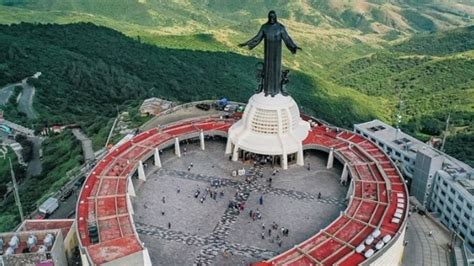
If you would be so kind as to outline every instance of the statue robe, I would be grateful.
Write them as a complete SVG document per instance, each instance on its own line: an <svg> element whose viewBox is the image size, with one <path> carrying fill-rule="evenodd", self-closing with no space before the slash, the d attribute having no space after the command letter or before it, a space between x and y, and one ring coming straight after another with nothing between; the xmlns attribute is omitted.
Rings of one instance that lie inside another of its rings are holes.
<svg viewBox="0 0 474 266"><path fill-rule="evenodd" d="M264 39L264 72L263 89L266 94L270 94L273 96L281 92L281 56L282 58L281 41L283 40L286 46L292 53L296 53L297 46L293 41L282 24L277 22L273 24L267 23L262 25L257 35L247 42L248 47L252 49L258 45Z"/></svg>

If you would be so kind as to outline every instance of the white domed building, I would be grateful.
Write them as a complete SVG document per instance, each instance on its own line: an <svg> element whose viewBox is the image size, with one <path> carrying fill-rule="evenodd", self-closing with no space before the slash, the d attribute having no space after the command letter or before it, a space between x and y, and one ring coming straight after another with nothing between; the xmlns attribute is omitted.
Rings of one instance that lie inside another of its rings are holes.
<svg viewBox="0 0 474 266"><path fill-rule="evenodd" d="M252 96L249 100L244 112L243 118L236 123L230 128L226 148L226 154L232 154L232 160L236 161L240 158L245 158L247 153L273 156L283 169L288 169L288 162L296 160L296 164L300 165L304 165L302 141L307 137L310 127L309 122L301 120L299 109L296 103L291 96L285 96L279 93L273 97L267 96L262 92Z"/></svg>

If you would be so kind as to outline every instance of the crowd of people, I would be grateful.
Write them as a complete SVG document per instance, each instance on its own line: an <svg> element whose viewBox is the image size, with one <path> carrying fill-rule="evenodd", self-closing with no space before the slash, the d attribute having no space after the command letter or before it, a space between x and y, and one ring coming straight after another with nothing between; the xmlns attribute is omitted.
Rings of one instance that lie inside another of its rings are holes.
<svg viewBox="0 0 474 266"><path fill-rule="evenodd" d="M281 248L283 244L283 239L289 235L289 228L279 225L274 221L268 226L263 222L264 218L260 208L248 210L248 218L252 220L252 222L261 221L261 232L259 237L263 240L266 240L277 245ZM278 168L273 170L268 178L264 179L263 170L263 165L271 161L271 158L267 156L252 155L253 162L253 167L247 170L244 177L244 181L248 184L256 183L258 179L263 179L270 188L275 177L279 172ZM193 197L202 204L209 198L215 201L224 197L224 190L223 188L226 184L226 179L216 179L209 182L207 186L201 187L198 185L192 192ZM227 208L233 213L239 215L245 211L248 194L244 195L243 191L238 189L235 194L234 199L229 201ZM264 194L258 196L257 201L258 206L264 206ZM189 173L195 165L191 161L186 167ZM185 145L183 148L183 156L187 155L187 144L185 141ZM222 255L226 256L231 255L230 250L224 250ZM178 195L181 192L181 188L177 186L176 191ZM171 229L171 222L167 222L168 229ZM167 202L164 196L162 200L163 205ZM162 213L163 217L165 214L163 211Z"/></svg>
<svg viewBox="0 0 474 266"><path fill-rule="evenodd" d="M207 187L201 192L201 187L200 189L199 184L194 192L194 198L199 199L201 203L205 203L204 202L208 196L215 201L217 201L217 197L221 198L225 195L223 190L218 191L218 188L220 188L222 183L221 182L217 183L220 185L216 185L211 182L211 185Z"/></svg>
<svg viewBox="0 0 474 266"><path fill-rule="evenodd" d="M283 237L288 237L289 233L289 229L285 227L281 226L281 228L274 220L271 225L267 228L263 222L261 226L262 230L260 236L262 240L268 239L270 243L275 243L280 247L282 247L283 241ZM249 214L250 218L254 221L258 220L262 220L262 215L258 207L255 211L250 209Z"/></svg>

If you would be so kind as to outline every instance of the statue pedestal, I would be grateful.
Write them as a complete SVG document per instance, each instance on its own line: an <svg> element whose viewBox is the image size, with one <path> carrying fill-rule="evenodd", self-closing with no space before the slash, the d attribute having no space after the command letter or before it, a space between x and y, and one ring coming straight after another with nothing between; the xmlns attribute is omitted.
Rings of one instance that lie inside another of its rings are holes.
<svg viewBox="0 0 474 266"><path fill-rule="evenodd" d="M254 95L250 98L243 115L242 119L234 124L229 130L226 153L232 153L232 160L238 160L239 150L262 155L276 155L281 156L281 165L283 169L287 169L287 155L295 154L297 160L297 164L302 165L304 164L302 148L302 142L307 136L310 129L309 123L301 119L299 109L296 103L291 96L284 96L278 93L275 97L265 96L263 92Z"/></svg>

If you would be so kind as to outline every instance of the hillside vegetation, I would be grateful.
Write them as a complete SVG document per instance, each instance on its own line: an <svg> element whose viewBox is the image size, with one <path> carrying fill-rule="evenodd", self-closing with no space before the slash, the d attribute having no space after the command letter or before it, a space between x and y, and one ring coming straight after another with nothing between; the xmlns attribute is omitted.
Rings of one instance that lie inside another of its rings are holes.
<svg viewBox="0 0 474 266"><path fill-rule="evenodd" d="M256 1L212 0L203 1L189 0L170 1L152 0L36 0L3 0L0 4L0 37L0 86L18 81L39 71L44 74L37 80L31 80L37 89L33 106L39 114L39 119L30 120L11 102L2 108L9 119L41 129L44 125L78 123L92 139L95 147L102 146L117 110L136 111L143 98L159 97L182 102L225 96L237 101L246 101L255 88L255 65L262 57L263 45L251 51L235 46L254 35L265 20L268 10L275 9L294 40L303 50L294 56L284 49L284 66L292 70L288 89L303 111L339 126L351 128L352 124L376 118L394 124L397 109L402 110L402 129L423 140L448 133L446 152L474 166L474 25L474 5L468 1L407 0L395 1L363 0ZM37 182L43 187L55 180L54 188L63 183L66 171L81 163L80 146L68 132L45 142L52 157L45 158L46 170L43 175L24 181L26 208L32 209L37 199L49 192L27 191ZM0 210L9 214L0 218L0 226L17 219L12 208ZM450 112L452 125L445 133L445 120Z"/></svg>
<svg viewBox="0 0 474 266"><path fill-rule="evenodd" d="M430 0L426 1L330 0L292 1L210 0L206 1L112 0L95 1L91 0L40 0L36 1L4 0L0 8L0 23L13 23L21 21L58 23L62 24L83 21L113 28L131 37L135 43L129 54L124 56L131 62L127 67L114 49L131 49L127 46L111 45L111 49L104 49L99 46L89 49L93 43L84 43L73 35L72 43L55 37L56 32L46 33L53 41L52 46L61 48L60 56L75 57L68 63L60 63L64 73L54 70L46 75L66 75L64 85L48 77L39 81L45 86L66 88L76 94L77 88L88 87L88 91L75 96L85 99L95 94L91 116L97 117L95 125L86 127L93 135L115 111L114 106L138 106L139 96L159 96L182 101L220 96L217 86L223 88L232 99L245 100L254 88L253 72L255 60L249 57L262 57L262 47L249 51L237 48L236 44L251 37L265 20L268 10L275 9L295 41L304 49L295 57L284 51L284 64L297 71L291 76L293 93L307 111L338 125L349 126L360 118L375 117L393 123L398 101L402 98L404 123L413 123L426 116L437 117L450 111L472 114L472 59L474 6L468 2ZM87 120L88 112L80 106L64 105L59 113L45 105L37 107L44 115L53 116L57 120ZM174 76L178 67L197 76L191 78L200 81L198 88L186 85L186 79ZM218 69L199 63L203 55L223 59ZM138 43L146 43L163 48L147 56L150 48L140 51L144 46ZM64 97L56 92L47 92L38 97ZM426 137L416 125L414 135ZM97 85L96 80L106 80L105 84ZM340 105L350 104L349 112ZM30 32L28 38L39 38ZM105 87L112 88L109 95ZM235 53L240 53L245 57L238 57ZM100 39L91 40L107 43ZM155 57L165 59L160 62ZM102 52L111 54L105 57Z"/></svg>
<svg viewBox="0 0 474 266"><path fill-rule="evenodd" d="M126 106L151 96L155 96L183 102L187 101L216 98L226 96L234 100L245 101L252 93L256 85L254 74L257 59L227 52L216 52L181 50L162 48L140 43L137 39L131 39L115 31L91 24L57 25L35 25L23 23L18 25L0 26L0 36L5 42L0 43L0 60L5 63L1 64L0 82L5 84L39 71L44 75L35 82L38 88L35 103L35 107L43 118L64 123L93 123L97 120L110 118L116 116L116 106ZM294 71L289 88L296 100L301 102L307 111L339 124L348 126L354 121L361 121L378 115L378 106L367 97L351 89L337 88L330 84L299 72Z"/></svg>
<svg viewBox="0 0 474 266"><path fill-rule="evenodd" d="M423 34L417 35L405 42L393 46L390 50L401 52L408 54L415 54L440 56L474 50L474 26L470 26L452 30L431 34Z"/></svg>
<svg viewBox="0 0 474 266"><path fill-rule="evenodd" d="M27 215L37 208L42 203L40 199L55 192L68 181L68 177L67 172L80 165L83 161L80 143L72 134L70 131L50 138L43 142L43 150L45 155L43 161L43 171L41 175L28 178L25 177L24 170L15 161L13 155L6 155L11 156L17 179L20 182L19 191L23 208L24 214ZM5 201L0 201L0 232L11 230L19 223L20 219L17 207L14 202L13 193L10 193ZM0 182L6 182L10 181L9 169L6 161L0 159L0 170L5 176Z"/></svg>
<svg viewBox="0 0 474 266"><path fill-rule="evenodd" d="M258 59L233 53L162 48L142 43L113 30L91 24L51 25L38 25L23 23L9 26L0 25L0 84L12 83L39 71L43 73L39 80L29 79L36 87L34 107L39 114L39 120L30 120L20 114L13 103L3 107L6 117L15 121L41 128L45 125L79 123L99 146L104 144L106 135L117 110L131 110L137 113L137 107L144 98L155 96L181 102L216 98L226 96L233 100L246 101L256 86L254 73ZM347 127L354 121L363 121L381 116L381 106L363 94L348 88L339 87L299 71L293 71L289 90L306 112ZM82 163L81 149L78 141L69 133L64 133L44 141L43 175L21 180L23 208L27 214L36 207L39 199L57 189L68 180L67 172ZM0 232L9 228L19 219L11 194L0 208Z"/></svg>
<svg viewBox="0 0 474 266"><path fill-rule="evenodd" d="M35 1L17 0L4 0L0 10L0 23L34 22L49 23L59 23L90 22L118 30L134 38L140 36L143 41L160 46L189 49L231 51L253 56L262 56L261 49L249 53L243 49L236 49L236 44L252 36L266 17L267 12L271 9L276 10L280 19L288 28L292 36L303 49L302 56L295 58L285 56L284 59L289 66L311 73L320 73L333 66L368 54L381 47L386 41L406 37L414 33L449 29L472 24L474 13L474 9L470 4L441 1L404 1L330 0L291 1L215 0L202 1L188 0L172 1L150 0L100 0L39 0Z"/></svg>
<svg viewBox="0 0 474 266"><path fill-rule="evenodd" d="M353 88L367 95L382 97L388 99L392 110L400 108L402 116L402 129L424 141L428 141L431 136L442 136L445 132L445 121L451 112L451 127L447 133L449 136L445 145L447 153L474 166L474 148L472 140L474 136L474 42L474 26L447 31L420 35L392 45L387 45L386 49L348 62L328 72L327 77L339 85Z"/></svg>
<svg viewBox="0 0 474 266"><path fill-rule="evenodd" d="M169 32L174 31L188 32L236 25L244 21L262 18L271 9L276 10L280 16L299 23L303 23L311 26L358 29L364 32L378 32L385 33L392 30L401 32L430 31L458 26L468 23L470 16L474 15L474 9L468 3L457 3L453 1L416 1L336 0L286 1L285 0L265 1L243 0L239 1L229 0L219 0L197 1L191 0L171 1L149 0L103 0L99 1L91 0L38 0L34 1L18 0L3 0L3 6L11 8L16 8L32 12L44 12L54 11L49 19L64 19L71 15L77 16L82 15L91 19L108 19L122 21L144 27L161 27L157 31Z"/></svg>

